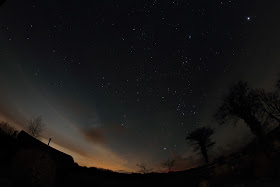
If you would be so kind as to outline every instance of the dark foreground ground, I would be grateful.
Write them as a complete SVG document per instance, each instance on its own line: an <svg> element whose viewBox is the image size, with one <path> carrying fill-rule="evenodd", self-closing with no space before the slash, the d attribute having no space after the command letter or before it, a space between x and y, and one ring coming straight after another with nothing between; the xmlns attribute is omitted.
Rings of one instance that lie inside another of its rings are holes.
<svg viewBox="0 0 280 187"><path fill-rule="evenodd" d="M164 173L160 173L138 174L134 173L130 174L123 174L101 169L81 167L74 162L71 156L60 152L34 139L23 133L16 138L15 137L1 136L0 144L1 148L0 169L0 187L27 186L86 186L172 186L176 185L189 186L248 186L256 187L261 186L280 186L280 128L277 128L267 135L269 145L265 146L261 146L256 140L239 151L228 156L219 158L209 164L183 171Z"/></svg>
<svg viewBox="0 0 280 187"><path fill-rule="evenodd" d="M91 175L81 168L70 174L66 179L61 181L63 186L79 186L77 185L87 186L93 184L97 186L111 186L115 185L128 186L145 186L149 185L158 186L172 186L176 185L189 186L248 186L256 187L261 186L280 186L280 182L279 161L274 160L280 158L280 154L274 154L273 157L267 158L266 154L256 154L252 161L248 156L244 156L237 158L233 155L220 162L215 163L205 166L184 171L176 172L171 172L166 174L152 173L144 175L138 174L103 175Z"/></svg>

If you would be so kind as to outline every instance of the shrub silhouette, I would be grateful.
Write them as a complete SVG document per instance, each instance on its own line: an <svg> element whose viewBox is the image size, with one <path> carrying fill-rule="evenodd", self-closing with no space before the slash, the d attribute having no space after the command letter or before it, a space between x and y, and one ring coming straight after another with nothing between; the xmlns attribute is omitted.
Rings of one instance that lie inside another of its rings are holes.
<svg viewBox="0 0 280 187"><path fill-rule="evenodd" d="M17 133L16 129L6 122L2 121L1 123L0 121L0 145L1 149L0 158L0 168L4 168L9 166L11 161L11 159L16 149L15 150L16 141L15 143L16 139L15 138Z"/></svg>
<svg viewBox="0 0 280 187"><path fill-rule="evenodd" d="M11 136L15 135L16 131L17 132L16 128L15 128L11 126L6 122L2 121L1 123L0 121L0 133L3 135L7 136Z"/></svg>

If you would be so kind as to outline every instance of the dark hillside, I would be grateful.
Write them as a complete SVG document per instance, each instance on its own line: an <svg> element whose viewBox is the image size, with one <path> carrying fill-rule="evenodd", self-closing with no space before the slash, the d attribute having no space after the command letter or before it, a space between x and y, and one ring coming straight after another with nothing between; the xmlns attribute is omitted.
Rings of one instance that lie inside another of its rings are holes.
<svg viewBox="0 0 280 187"><path fill-rule="evenodd" d="M90 185L105 186L115 185L130 186L156 185L167 186L177 185L198 186L204 185L217 186L248 185L265 185L275 186L280 184L278 179L280 176L280 128L278 127L267 134L267 138L271 147L265 151L259 148L256 139L238 151L228 156L215 159L212 163L182 171L163 173L156 173L140 174L136 173L128 174L114 172L109 170L91 167L92 168L82 167L75 164L72 157L51 147L32 137L22 130L17 137L1 134L1 149L3 150L1 156L1 169L0 184L11 186L20 186L24 185L33 186L92 186Z"/></svg>

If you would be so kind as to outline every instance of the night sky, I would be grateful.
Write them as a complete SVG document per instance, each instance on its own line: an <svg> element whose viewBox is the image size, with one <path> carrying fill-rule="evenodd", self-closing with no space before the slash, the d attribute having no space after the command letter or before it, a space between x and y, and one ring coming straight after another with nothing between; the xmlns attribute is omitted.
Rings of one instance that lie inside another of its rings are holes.
<svg viewBox="0 0 280 187"><path fill-rule="evenodd" d="M280 13L276 1L222 0L152 0L94 0L73 1L59 0L7 0L0 8L0 121L4 120L20 129L26 129L27 121L34 117L41 115L46 125L42 140L45 144L52 137L51 145L60 150L73 156L75 161L81 165L89 167L94 166L119 171L137 171L136 163L145 162L156 171L165 171L160 166L161 161L170 157L176 159L175 170L185 169L201 163L202 159L199 155L193 153L185 138L187 133L202 125L214 127L216 131L213 138L217 143L209 157L230 151L251 137L249 130L246 126L239 125L234 128L230 125L218 126L212 116L218 105L221 97L233 82L244 79L253 87L272 89L280 73Z"/></svg>

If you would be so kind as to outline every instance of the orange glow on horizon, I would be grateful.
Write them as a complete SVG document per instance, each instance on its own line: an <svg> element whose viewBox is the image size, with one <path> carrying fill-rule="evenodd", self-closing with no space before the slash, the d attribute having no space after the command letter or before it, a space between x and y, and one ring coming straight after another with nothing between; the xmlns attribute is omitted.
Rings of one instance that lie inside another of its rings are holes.
<svg viewBox="0 0 280 187"><path fill-rule="evenodd" d="M57 144L51 141L50 146L73 157L75 163L76 163L80 166L90 167L94 167L99 168L106 169L118 172L118 171L131 172L135 172L137 171L132 169L119 165L121 164L117 165L107 164L103 162L101 163L96 162L95 160L89 157L83 156L78 153L72 151ZM44 138L41 141L47 144L48 140Z"/></svg>

